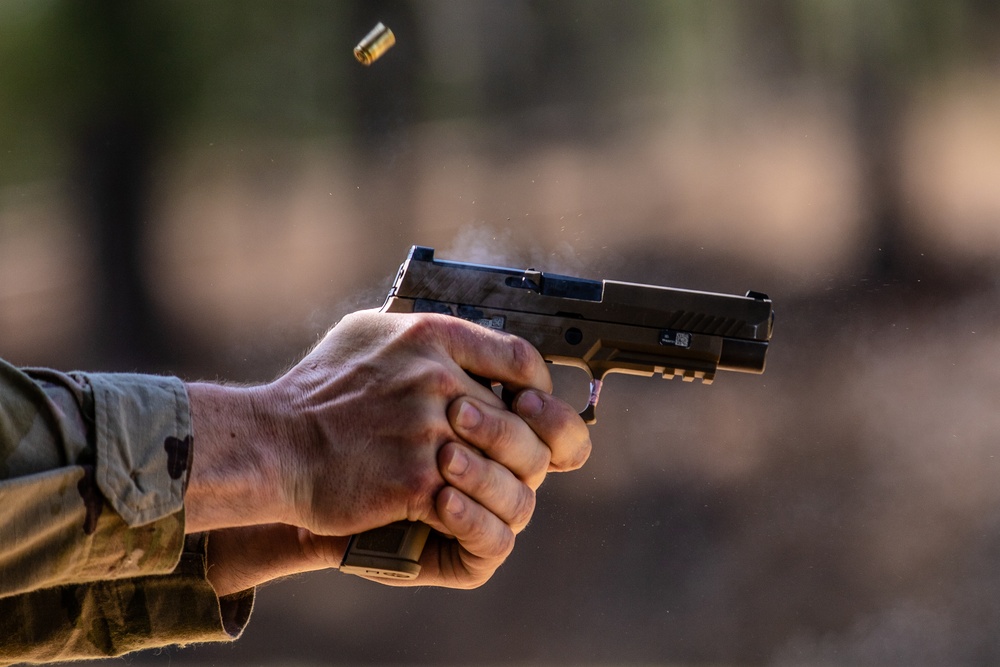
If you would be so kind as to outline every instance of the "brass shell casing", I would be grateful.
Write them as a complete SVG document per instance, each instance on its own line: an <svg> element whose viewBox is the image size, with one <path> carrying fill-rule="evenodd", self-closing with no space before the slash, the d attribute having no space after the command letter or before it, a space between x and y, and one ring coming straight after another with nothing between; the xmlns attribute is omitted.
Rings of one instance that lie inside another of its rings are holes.
<svg viewBox="0 0 1000 667"><path fill-rule="evenodd" d="M362 64L368 66L378 59L395 44L395 37L392 31L380 22L354 47L354 57Z"/></svg>

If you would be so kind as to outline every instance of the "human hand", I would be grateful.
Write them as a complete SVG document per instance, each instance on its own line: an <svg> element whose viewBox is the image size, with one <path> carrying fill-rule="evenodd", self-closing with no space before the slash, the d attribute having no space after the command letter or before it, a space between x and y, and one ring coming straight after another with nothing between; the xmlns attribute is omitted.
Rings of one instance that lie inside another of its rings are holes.
<svg viewBox="0 0 1000 667"><path fill-rule="evenodd" d="M284 493L294 504L294 513L282 520L323 535L348 535L406 518L442 528L434 499L446 483L438 468L438 453L444 445L459 439L447 415L448 408L458 397L469 396L478 406L506 412L501 400L469 374L491 379L516 392L529 387L550 392L552 384L544 361L526 341L455 318L433 314L391 314L367 311L349 316L328 333L316 348L269 389L284 412L295 417L290 423L292 448L281 477L292 485ZM529 463L518 460L522 467L541 466L540 450ZM520 451L511 456L525 457L530 452ZM530 475L545 474L545 466Z"/></svg>
<svg viewBox="0 0 1000 667"><path fill-rule="evenodd" d="M188 499L202 497L208 471L230 471L249 461L256 472L255 482L213 505L239 509L237 518L190 510L189 530L281 522L309 529L290 540L239 553L240 558L283 564L295 571L333 566L347 543L319 535L347 535L402 519L421 520L456 539L432 540L425 550L423 575L415 582L467 587L484 582L512 549L514 535L526 525L534 506L534 492L548 470L570 470L584 463L591 448L586 427L570 406L546 393L552 387L544 362L525 341L456 319L433 315L391 315L365 311L344 320L306 358L271 386L245 391L256 423L249 433L239 410L210 410L204 399L220 391L216 385L191 386L192 408L209 427L209 442L240 443L239 456L223 457L199 435L199 451ZM466 371L498 380L511 390L536 387L519 395L513 405L520 417L507 410L494 393L471 379ZM254 536L289 536L288 530L261 527ZM304 553L297 545L323 544ZM328 558L304 557L302 553L322 554ZM260 504L279 505L260 512ZM228 485L215 484L216 495ZM207 505L189 502L191 510Z"/></svg>
<svg viewBox="0 0 1000 667"><path fill-rule="evenodd" d="M547 470L571 470L582 465L591 450L588 430L572 408L557 398L537 391L526 391L517 396L512 406L516 414L464 397L453 402L448 409L449 422L467 445L453 440L441 448L438 455L439 471L449 484L440 491L435 502L441 521L438 534L432 534L421 560L421 575L413 581L375 579L382 583L397 585L436 585L469 589L487 581L513 549L515 535L525 527L534 507L534 493ZM274 524L214 532L209 542L210 579L220 595L226 595L285 575L339 566L349 538L319 535L290 525Z"/></svg>
<svg viewBox="0 0 1000 667"><path fill-rule="evenodd" d="M516 425L502 428L519 433L526 430L492 391L469 377L470 372L499 382L512 392L531 387L547 395L552 386L545 363L527 341L456 318L433 314L390 314L366 310L343 319L296 367L268 386L243 389L209 384L188 385L196 436L195 455L186 502L189 531L272 523L296 525L322 535L348 535L403 519L421 521L444 531L435 499L447 482L438 468L438 453L445 444L461 441L445 413L457 397L466 396L478 407L500 412ZM587 457L579 451L587 428L560 401L553 427L535 434L535 447L550 448L553 470L573 466ZM520 479L536 487L545 473L542 457L535 455L530 465L512 468ZM505 465L526 451L513 449L498 461ZM568 427L573 437L561 433Z"/></svg>

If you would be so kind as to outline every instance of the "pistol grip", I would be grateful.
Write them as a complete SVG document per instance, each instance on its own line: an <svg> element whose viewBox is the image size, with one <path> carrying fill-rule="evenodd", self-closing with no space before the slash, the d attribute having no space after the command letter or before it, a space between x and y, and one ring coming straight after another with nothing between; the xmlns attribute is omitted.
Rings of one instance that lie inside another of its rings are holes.
<svg viewBox="0 0 1000 667"><path fill-rule="evenodd" d="M350 540L340 567L341 571L362 576L411 580L418 576L421 568L419 560L430 531L430 527L422 523L406 521L400 521L354 535Z"/></svg>

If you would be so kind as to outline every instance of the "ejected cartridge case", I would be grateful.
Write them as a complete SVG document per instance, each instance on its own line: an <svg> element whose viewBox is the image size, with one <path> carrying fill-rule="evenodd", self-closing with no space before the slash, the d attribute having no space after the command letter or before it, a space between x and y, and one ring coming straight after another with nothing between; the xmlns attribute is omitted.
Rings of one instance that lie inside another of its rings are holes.
<svg viewBox="0 0 1000 667"><path fill-rule="evenodd" d="M395 37L391 30L380 22L354 47L354 54L357 60L362 64L367 66L370 65L379 58L395 44Z"/></svg>

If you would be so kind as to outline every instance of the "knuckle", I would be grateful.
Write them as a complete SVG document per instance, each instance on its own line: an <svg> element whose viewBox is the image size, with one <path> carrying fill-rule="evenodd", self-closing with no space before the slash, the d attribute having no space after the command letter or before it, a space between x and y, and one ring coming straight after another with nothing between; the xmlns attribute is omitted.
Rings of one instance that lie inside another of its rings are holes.
<svg viewBox="0 0 1000 667"><path fill-rule="evenodd" d="M515 540L515 536L514 532L508 529L501 532L497 541L497 558L502 561L513 552Z"/></svg>
<svg viewBox="0 0 1000 667"><path fill-rule="evenodd" d="M503 528L491 530L486 525L478 524L472 528L472 541L483 546L479 550L479 555L489 561L502 562L512 552L514 544L514 533L509 527L505 526Z"/></svg>
<svg viewBox="0 0 1000 667"><path fill-rule="evenodd" d="M521 492L518 494L513 506L509 523L512 526L516 526L518 530L523 529L529 522L533 515L536 503L536 495L529 487L523 487Z"/></svg>
<svg viewBox="0 0 1000 667"><path fill-rule="evenodd" d="M407 421L401 419L396 427L403 433L393 439L395 445L402 449L400 453L409 469L414 469L422 467L423 458L426 454L425 448L438 445L448 436L443 425L430 414L409 414Z"/></svg>
<svg viewBox="0 0 1000 667"><path fill-rule="evenodd" d="M543 444L538 444L525 453L518 477L523 481L530 482L534 488L540 485L551 465L551 452L548 447Z"/></svg>
<svg viewBox="0 0 1000 667"><path fill-rule="evenodd" d="M508 414L487 408L483 406L478 406L480 417L476 422L464 421L459 421L459 427L466 436L469 442L488 454L491 459L502 459L513 450L519 436L515 425Z"/></svg>
<svg viewBox="0 0 1000 667"><path fill-rule="evenodd" d="M433 466L412 465L406 468L400 477L400 484L405 494L414 501L418 503L429 502L444 484L444 480Z"/></svg>
<svg viewBox="0 0 1000 667"><path fill-rule="evenodd" d="M405 338L412 338L416 340L425 340L434 338L437 335L438 319L434 314L428 313L415 313L412 317L407 320L407 325L405 329L400 335Z"/></svg>
<svg viewBox="0 0 1000 667"><path fill-rule="evenodd" d="M578 450L578 455L573 463L573 470L581 467L586 463L590 456L592 451L592 443L588 438Z"/></svg>
<svg viewBox="0 0 1000 667"><path fill-rule="evenodd" d="M414 313L401 320L398 329L395 334L396 344L403 348L416 349L425 349L437 347L442 335L442 316L430 313Z"/></svg>
<svg viewBox="0 0 1000 667"><path fill-rule="evenodd" d="M408 320L408 325L401 335L405 339L420 344L430 346L437 346L449 340L455 336L455 327L465 322L461 319L437 313L414 313Z"/></svg>
<svg viewBox="0 0 1000 667"><path fill-rule="evenodd" d="M435 395L444 396L453 396L462 392L462 387L460 379L441 363L434 361L429 361L423 364L418 375L418 381L426 390Z"/></svg>
<svg viewBox="0 0 1000 667"><path fill-rule="evenodd" d="M483 419L483 424L487 432L487 436L491 442L495 451L500 452L510 448L516 440L517 436L512 423L504 415L496 418L488 419Z"/></svg>
<svg viewBox="0 0 1000 667"><path fill-rule="evenodd" d="M510 357L509 362L511 371L519 378L527 380L533 377L540 361L538 352L533 346L524 339L514 336L510 336L508 341Z"/></svg>
<svg viewBox="0 0 1000 667"><path fill-rule="evenodd" d="M583 466L589 458L592 450L592 445L589 439L573 449L572 454L563 462L558 466L559 469L565 471L577 470Z"/></svg>
<svg viewBox="0 0 1000 667"><path fill-rule="evenodd" d="M550 469L563 471L574 470L583 466L589 458L592 448L589 430L570 406L557 401L552 404L559 409L548 411L547 419L535 426L541 428L541 439L546 442L551 452L551 462Z"/></svg>
<svg viewBox="0 0 1000 667"><path fill-rule="evenodd" d="M438 360L427 358L411 361L409 366L404 369L400 369L400 377L395 383L396 394L395 398L401 402L408 404L415 402L421 403L428 399L435 401L440 397L451 398L461 394L463 390L462 380L455 375L450 369Z"/></svg>

